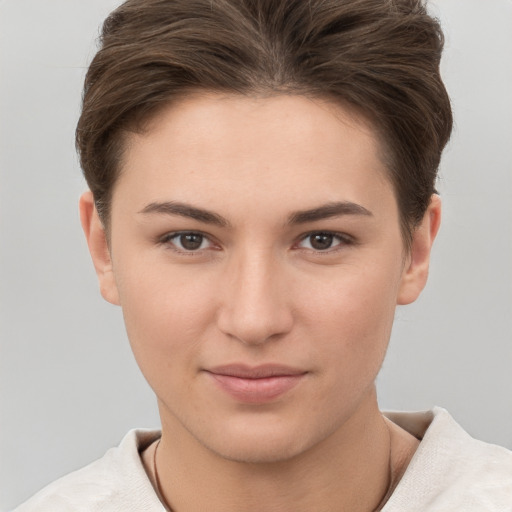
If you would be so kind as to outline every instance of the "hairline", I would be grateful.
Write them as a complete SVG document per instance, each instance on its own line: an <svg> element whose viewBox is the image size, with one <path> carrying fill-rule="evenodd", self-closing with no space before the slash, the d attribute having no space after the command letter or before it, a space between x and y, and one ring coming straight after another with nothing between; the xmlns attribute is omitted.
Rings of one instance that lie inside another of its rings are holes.
<svg viewBox="0 0 512 512"><path fill-rule="evenodd" d="M238 97L257 100L262 100L286 96L296 96L340 107L349 119L370 130L373 139L375 143L376 155L386 171L384 176L391 186L398 211L401 236L405 256L410 253L412 242L412 235L417 226L412 220L406 218L405 214L400 207L400 196L392 174L394 163L393 149L389 147L390 143L386 141L382 128L375 115L350 101L334 94L312 92L303 87L274 89L258 88L244 92L232 90L207 88L199 86L194 86L182 90L148 110L141 116L135 115L116 131L112 132L111 136L116 139L120 147L119 159L116 166L113 182L108 195L105 196L105 206L98 205L95 197L95 204L109 244L111 237L111 208L116 185L123 171L124 158L130 145L130 140L135 135L147 136L151 131L152 124L171 106L184 100L205 97L214 97L221 98Z"/></svg>

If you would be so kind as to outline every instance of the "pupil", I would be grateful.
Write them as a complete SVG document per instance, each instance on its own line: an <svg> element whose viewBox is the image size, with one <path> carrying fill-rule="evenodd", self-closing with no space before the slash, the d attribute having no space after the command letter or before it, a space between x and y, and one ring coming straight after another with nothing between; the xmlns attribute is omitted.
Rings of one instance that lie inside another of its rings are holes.
<svg viewBox="0 0 512 512"><path fill-rule="evenodd" d="M203 240L203 236L198 234L182 234L180 237L180 242L183 247L188 250L194 250L198 249L201 245Z"/></svg>
<svg viewBox="0 0 512 512"><path fill-rule="evenodd" d="M320 233L321 234L312 235L311 240L311 246L315 249L320 250L324 250L330 248L332 244L333 240L333 235Z"/></svg>

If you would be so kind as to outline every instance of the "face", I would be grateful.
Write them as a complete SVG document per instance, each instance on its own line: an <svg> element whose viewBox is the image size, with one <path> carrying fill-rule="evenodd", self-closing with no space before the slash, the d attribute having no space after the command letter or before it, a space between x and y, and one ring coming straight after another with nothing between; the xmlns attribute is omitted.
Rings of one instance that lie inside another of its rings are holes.
<svg viewBox="0 0 512 512"><path fill-rule="evenodd" d="M110 253L94 248L103 235L93 211L82 215L106 300L121 304L130 341L139 366L158 397L164 433L186 436L212 452L228 459L251 461L283 460L299 454L341 431L358 411L373 409L374 382L388 345L396 303L413 301L425 281L414 273L430 249L431 237L415 244L412 255L404 255L396 199L379 156L378 145L370 125L336 104L297 96L280 96L262 99L207 94L191 96L160 112L144 133L130 138L112 201Z"/></svg>

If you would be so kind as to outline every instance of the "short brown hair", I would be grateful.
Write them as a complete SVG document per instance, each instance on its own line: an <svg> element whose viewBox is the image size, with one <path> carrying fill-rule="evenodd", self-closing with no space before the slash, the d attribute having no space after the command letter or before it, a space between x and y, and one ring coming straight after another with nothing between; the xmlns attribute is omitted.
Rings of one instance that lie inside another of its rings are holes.
<svg viewBox="0 0 512 512"><path fill-rule="evenodd" d="M108 227L112 191L118 176L126 132L139 130L154 112L172 100L190 91L199 89L248 95L273 94L298 94L324 97L350 104L369 118L379 134L384 150L387 169L396 194L404 239L410 242L411 232L423 216L433 192L441 153L449 138L452 126L450 102L439 73L443 36L438 22L428 15L423 0L127 0L104 21L100 48L90 66L85 80L82 113L77 127L76 138L83 171L104 224Z"/></svg>

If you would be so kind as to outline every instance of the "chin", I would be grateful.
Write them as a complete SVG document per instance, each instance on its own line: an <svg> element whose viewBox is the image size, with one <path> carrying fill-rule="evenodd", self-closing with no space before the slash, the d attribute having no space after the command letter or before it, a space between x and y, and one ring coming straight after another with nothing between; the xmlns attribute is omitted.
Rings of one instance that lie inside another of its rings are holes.
<svg viewBox="0 0 512 512"><path fill-rule="evenodd" d="M241 463L262 464L267 464L285 462L293 459L301 455L320 442L324 437L328 436L329 432L316 432L317 435L309 435L303 424L295 427L282 422L277 425L270 421L265 424L246 424L242 422L238 424L234 422L224 428L210 429L206 436L199 435L195 436L198 441L211 452L223 459Z"/></svg>
<svg viewBox="0 0 512 512"><path fill-rule="evenodd" d="M250 440L239 439L224 446L206 446L218 456L226 460L240 463L255 464L272 464L285 462L293 459L304 452L304 448L289 440L281 440L264 438L260 440L256 440L253 438Z"/></svg>

